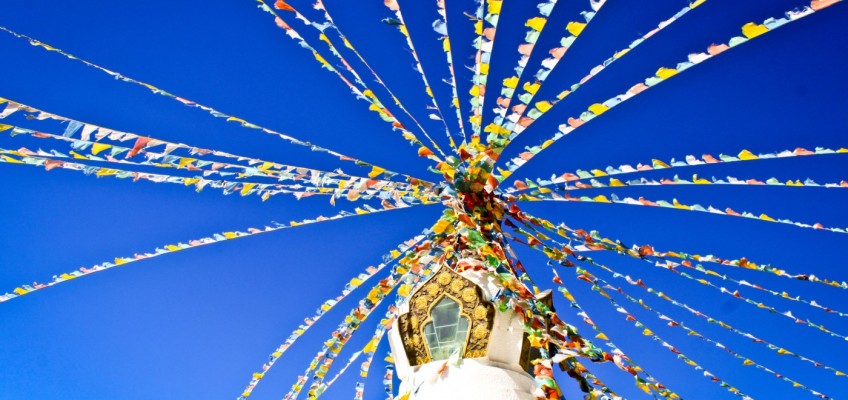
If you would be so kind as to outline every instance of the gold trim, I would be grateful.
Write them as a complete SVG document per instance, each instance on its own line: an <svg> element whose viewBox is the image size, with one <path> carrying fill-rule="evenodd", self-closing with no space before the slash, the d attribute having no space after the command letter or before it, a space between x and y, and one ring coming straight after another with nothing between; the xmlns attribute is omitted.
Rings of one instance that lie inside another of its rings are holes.
<svg viewBox="0 0 848 400"><path fill-rule="evenodd" d="M414 292L409 298L410 311L398 317L398 328L409 362L411 366L421 365L433 361L427 345L423 329L431 320L430 313L432 309L442 298L447 297L457 302L460 306L460 315L468 320L469 325L466 336L463 358L476 358L486 356L496 308L483 296L481 288L471 281L446 266L420 285L421 289Z"/></svg>
<svg viewBox="0 0 848 400"><path fill-rule="evenodd" d="M540 357L541 352L539 350L532 347L527 337L526 331L523 336L522 346L519 358L519 365L526 371L532 373L532 368L531 361L536 358ZM550 289L536 295L536 299L546 305L552 312L554 311L552 291ZM548 350L552 355L554 350L552 346ZM548 333L550 333L550 327L547 327Z"/></svg>

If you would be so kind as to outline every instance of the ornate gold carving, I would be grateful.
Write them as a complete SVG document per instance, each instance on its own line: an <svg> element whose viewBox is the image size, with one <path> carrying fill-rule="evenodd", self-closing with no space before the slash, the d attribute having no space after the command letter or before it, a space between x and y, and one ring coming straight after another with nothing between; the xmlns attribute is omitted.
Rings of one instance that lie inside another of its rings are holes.
<svg viewBox="0 0 848 400"><path fill-rule="evenodd" d="M473 302L477 296L476 288L470 287L463 289L461 293L462 299L465 302Z"/></svg>
<svg viewBox="0 0 848 400"><path fill-rule="evenodd" d="M480 288L475 284L448 267L443 267L435 275L423 283L423 288L412 294L410 298L410 311L398 317L398 328L410 365L420 365L433 361L428 349L422 328L430 321L430 314L431 308L446 296L460 304L460 315L470 321L463 356L467 358L475 358L487 356L488 343L494 318L495 309L493 305L485 299Z"/></svg>
<svg viewBox="0 0 848 400"><path fill-rule="evenodd" d="M425 308L428 306L429 300L426 296L422 296L415 299L414 299L413 303L416 308Z"/></svg>
<svg viewBox="0 0 848 400"><path fill-rule="evenodd" d="M474 310L473 312L473 316L475 320L485 320L488 315L488 309L482 305L478 305Z"/></svg>
<svg viewBox="0 0 848 400"><path fill-rule="evenodd" d="M519 365L526 371L532 373L532 368L531 361L541 355L540 350L532 347L527 337L527 333L525 333L523 339L521 351L519 359ZM548 307L552 311L554 312L552 292L551 290L546 290L535 297ZM553 352L554 348L549 348L548 351Z"/></svg>
<svg viewBox="0 0 848 400"><path fill-rule="evenodd" d="M473 330L473 337L477 339L482 339L488 336L489 332L489 331L488 327L482 324L477 324Z"/></svg>
<svg viewBox="0 0 848 400"><path fill-rule="evenodd" d="M461 291L464 286L463 282L459 280L455 280L450 283L450 289L452 293L457 294Z"/></svg>
<svg viewBox="0 0 848 400"><path fill-rule="evenodd" d="M487 355L485 350L475 350L477 351L470 352L466 352L466 358L475 358L484 357Z"/></svg>

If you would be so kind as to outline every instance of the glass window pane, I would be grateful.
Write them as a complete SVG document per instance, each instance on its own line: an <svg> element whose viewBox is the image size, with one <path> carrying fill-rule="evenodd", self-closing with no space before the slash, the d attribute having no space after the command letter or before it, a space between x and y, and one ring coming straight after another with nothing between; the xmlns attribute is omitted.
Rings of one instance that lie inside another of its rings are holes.
<svg viewBox="0 0 848 400"><path fill-rule="evenodd" d="M431 319L424 327L425 339L433 361L446 359L457 350L462 351L469 327L469 321L464 317L460 315L460 304L450 298L445 296L431 309Z"/></svg>

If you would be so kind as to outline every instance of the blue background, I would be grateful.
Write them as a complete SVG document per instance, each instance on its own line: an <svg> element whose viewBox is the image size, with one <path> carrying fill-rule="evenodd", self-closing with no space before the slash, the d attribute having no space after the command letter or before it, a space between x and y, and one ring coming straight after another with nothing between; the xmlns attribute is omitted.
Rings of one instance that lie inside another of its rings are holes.
<svg viewBox="0 0 848 400"><path fill-rule="evenodd" d="M268 355L324 300L337 295L349 278L380 261L381 255L435 221L442 207L428 206L303 227L171 254L67 283L0 305L0 399L234 399ZM34 0L4 2L0 24L127 75L226 112L394 170L433 180L424 160L331 74L291 40L251 1L62 2ZM839 4L746 44L694 68L603 115L538 156L517 177L546 177L568 171L704 154L847 146L845 48L847 6ZM319 196L298 201L278 195L267 202L173 185L89 177L76 172L0 164L0 290L133 253L218 232L337 213L354 207L343 200L334 208ZM364 173L355 167L214 118L11 37L0 34L0 95L56 114L130 132L304 166ZM656 247L774 264L791 272L846 280L847 235L717 215L606 204L523 204L529 212L629 242L650 243ZM629 54L541 119L506 151L508 156L551 135L559 123L643 80L661 66L670 67L713 42L726 42L744 23L774 17L802 3L788 0L751 1L710 0ZM842 370L848 369L846 343L642 263L614 255L596 257L623 273L631 274L704 312L779 345ZM616 194L712 205L830 226L848 227L845 190L817 188L700 186L615 189ZM390 15L380 1L325 1L341 29L438 141L443 137L438 124L421 112L427 103L401 35L378 20ZM592 67L686 5L685 1L610 0L573 46L537 98L549 98L582 77ZM685 398L708 399L733 397L647 338L566 271L559 273L598 325L641 366ZM699 340L695 340L621 299L621 304L681 351L754 398L791 399L809 396ZM762 364L834 397L848 396L845 379L769 350L625 287L662 311ZM799 179L810 177L821 183L847 179L848 167L844 154L682 169L681 176ZM323 319L277 363L250 398L281 398L355 299L350 299ZM411 33L451 126L444 57L430 25L436 17L434 1L401 1ZM531 1L508 0L496 39L486 110L491 110L498 85L514 65L525 19L535 14ZM726 267L722 272L846 311L846 291ZM472 64L471 25L461 13L473 10L472 1L448 1L452 42L458 64ZM848 331L844 318L742 288L742 293L844 333ZM587 2L561 0L538 46L549 49ZM645 397L612 365L587 365L619 393L629 398ZM519 248L519 255L543 287L551 274L535 251ZM358 363L325 395L332 399L352 397ZM376 363L368 380L367 399L381 399L382 363ZM0 148L47 147L48 143L3 136ZM595 334L561 301L561 316L590 337ZM360 333L340 358L339 365L371 335ZM472 72L458 65L461 93L467 93ZM566 377L559 379L569 399L580 396ZM295 6L317 19L307 2L291 2ZM536 54L525 75L530 76L543 56ZM311 40L312 32L298 23L294 26ZM461 95L463 112L468 110L467 95Z"/></svg>

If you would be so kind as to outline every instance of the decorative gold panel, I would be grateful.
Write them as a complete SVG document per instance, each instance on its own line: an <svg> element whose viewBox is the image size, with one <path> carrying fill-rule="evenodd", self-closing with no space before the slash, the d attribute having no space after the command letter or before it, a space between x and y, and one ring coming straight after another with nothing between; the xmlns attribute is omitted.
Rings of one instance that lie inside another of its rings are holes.
<svg viewBox="0 0 848 400"><path fill-rule="evenodd" d="M414 366L424 364L433 361L426 343L423 328L431 320L430 311L443 297L448 297L460 304L460 315L470 322L463 354L463 358L476 358L486 356L493 322L495 309L493 305L484 298L480 287L448 267L442 267L436 274L423 283L421 288L411 295L409 302L410 308L409 313L399 316L398 321L398 328L410 365Z"/></svg>
<svg viewBox="0 0 848 400"><path fill-rule="evenodd" d="M525 333L523 337L522 346L518 364L527 372L533 374L533 367L531 364L531 360L541 357L541 352L537 349L532 347L527 337L527 333ZM535 297L548 307L551 311L555 311L553 303L552 290L546 290ZM547 350L553 355L555 350L551 345Z"/></svg>

